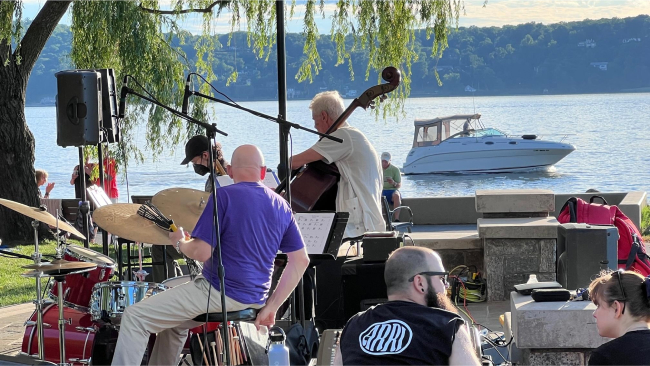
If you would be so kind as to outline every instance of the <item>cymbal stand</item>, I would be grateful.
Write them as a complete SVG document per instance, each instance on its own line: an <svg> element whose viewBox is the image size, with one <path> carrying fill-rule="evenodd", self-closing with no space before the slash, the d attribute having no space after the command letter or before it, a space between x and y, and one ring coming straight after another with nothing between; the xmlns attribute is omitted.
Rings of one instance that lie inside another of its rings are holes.
<svg viewBox="0 0 650 366"><path fill-rule="evenodd" d="M59 318L58 323L59 335L59 339L60 361L59 365L64 366L71 365L65 362L65 324L72 324L72 320L65 320L64 317L63 289L62 284L65 279L65 275L59 275L54 277L54 279L57 283L57 292L58 302Z"/></svg>
<svg viewBox="0 0 650 366"><path fill-rule="evenodd" d="M136 243L136 244L138 248L139 266L139 270L133 272L134 276L136 279L136 281L145 281L146 277L148 273L142 269L142 258L143 244L141 243Z"/></svg>
<svg viewBox="0 0 650 366"><path fill-rule="evenodd" d="M40 273L35 277L36 283L36 297L35 304L37 315L37 322L38 346L38 353L39 359L43 360L45 359L44 350L45 350L44 343L43 314L42 304L43 306L41 283L41 275ZM31 223L34 230L34 236L35 252L33 253L32 258L37 265L41 263L41 255L39 251L38 234L38 229L40 222L34 219Z"/></svg>

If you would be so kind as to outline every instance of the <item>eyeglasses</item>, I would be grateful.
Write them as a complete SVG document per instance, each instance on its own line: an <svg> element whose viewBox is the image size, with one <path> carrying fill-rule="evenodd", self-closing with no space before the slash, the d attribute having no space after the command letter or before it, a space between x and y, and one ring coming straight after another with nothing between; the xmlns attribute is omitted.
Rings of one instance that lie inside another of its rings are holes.
<svg viewBox="0 0 650 366"><path fill-rule="evenodd" d="M621 313L622 314L624 314L627 298L625 293L624 288L622 284L621 273L622 275L621 271L616 271L615 273L617 274L618 282L620 289L621 292L623 296L623 299L619 300L616 300L623 303L623 309Z"/></svg>
<svg viewBox="0 0 650 366"><path fill-rule="evenodd" d="M444 285L448 287L448 276L449 272L424 271L426 272L421 272L414 275L408 279L408 282L413 282L415 277L415 276L420 275L433 276L437 275L444 276L441 279Z"/></svg>

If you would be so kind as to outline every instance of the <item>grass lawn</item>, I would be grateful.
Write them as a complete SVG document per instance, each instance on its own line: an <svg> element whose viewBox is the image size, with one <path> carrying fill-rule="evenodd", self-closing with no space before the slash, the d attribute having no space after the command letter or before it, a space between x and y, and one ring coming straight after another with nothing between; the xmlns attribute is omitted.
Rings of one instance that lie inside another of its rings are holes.
<svg viewBox="0 0 650 366"><path fill-rule="evenodd" d="M0 307L34 301L36 297L36 283L34 278L25 278L20 274L30 271L21 267L25 265L32 264L32 260L10 257L0 256ZM19 245L13 245L9 244L14 252L31 257L34 251L34 247L33 242ZM54 255L56 245L55 241L44 240L39 246L39 252L43 255ZM97 244L90 244L90 248L98 252L102 253L102 246ZM114 259L115 253L113 246L109 246L109 256ZM69 240L67 244L74 244L83 246L83 243L75 240ZM41 280L44 289L48 281L48 277ZM50 258L43 258L42 261L50 261ZM150 262L150 259L144 259L145 263ZM114 281L118 277L112 277Z"/></svg>

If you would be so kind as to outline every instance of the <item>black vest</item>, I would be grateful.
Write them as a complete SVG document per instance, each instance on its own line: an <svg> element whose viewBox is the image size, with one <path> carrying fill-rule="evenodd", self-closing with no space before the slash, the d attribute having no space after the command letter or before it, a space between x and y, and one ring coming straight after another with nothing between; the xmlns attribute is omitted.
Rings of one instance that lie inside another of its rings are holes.
<svg viewBox="0 0 650 366"><path fill-rule="evenodd" d="M341 335L340 348L344 365L448 365L454 339L457 330L465 322L456 314L442 309L432 308L411 302L403 301L391 301L384 304L378 305L354 316L348 321Z"/></svg>

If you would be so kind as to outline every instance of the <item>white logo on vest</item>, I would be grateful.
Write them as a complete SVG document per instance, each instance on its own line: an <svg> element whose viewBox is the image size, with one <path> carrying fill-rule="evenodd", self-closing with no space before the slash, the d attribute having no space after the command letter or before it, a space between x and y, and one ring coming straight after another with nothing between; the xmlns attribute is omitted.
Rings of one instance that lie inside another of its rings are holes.
<svg viewBox="0 0 650 366"><path fill-rule="evenodd" d="M360 347L365 353L373 355L398 354L407 348L411 341L413 333L410 327L404 322L400 320L391 320L387 321L375 323L370 326L363 332L359 335L359 341Z"/></svg>

